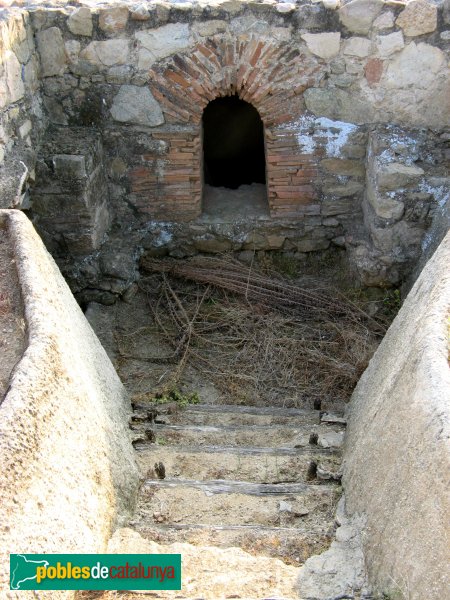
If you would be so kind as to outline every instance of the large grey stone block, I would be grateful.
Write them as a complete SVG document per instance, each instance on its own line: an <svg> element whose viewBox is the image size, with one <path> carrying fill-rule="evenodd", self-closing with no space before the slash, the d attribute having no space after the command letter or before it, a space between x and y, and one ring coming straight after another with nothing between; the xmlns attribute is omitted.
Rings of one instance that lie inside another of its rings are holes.
<svg viewBox="0 0 450 600"><path fill-rule="evenodd" d="M114 99L111 109L111 115L116 121L135 124L153 126L161 125L164 121L164 117L160 107L148 88L130 85L123 85Z"/></svg>

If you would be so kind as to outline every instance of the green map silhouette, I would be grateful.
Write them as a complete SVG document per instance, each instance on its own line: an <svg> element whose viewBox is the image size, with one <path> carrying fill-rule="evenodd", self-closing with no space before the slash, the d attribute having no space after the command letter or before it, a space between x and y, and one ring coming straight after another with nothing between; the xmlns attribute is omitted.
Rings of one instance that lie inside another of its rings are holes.
<svg viewBox="0 0 450 600"><path fill-rule="evenodd" d="M27 559L25 555L18 554L16 555L11 555L10 572L10 586L12 590L27 589L20 586L25 582L36 579L36 567L40 565L47 567L50 563L44 560L38 561Z"/></svg>

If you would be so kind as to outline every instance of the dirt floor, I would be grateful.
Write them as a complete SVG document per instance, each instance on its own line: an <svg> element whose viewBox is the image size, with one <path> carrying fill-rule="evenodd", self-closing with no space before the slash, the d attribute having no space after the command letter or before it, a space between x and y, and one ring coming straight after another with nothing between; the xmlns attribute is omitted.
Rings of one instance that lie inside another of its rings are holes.
<svg viewBox="0 0 450 600"><path fill-rule="evenodd" d="M266 185L254 183L250 185L243 185L236 189L231 189L223 187L204 186L203 211L201 220L205 222L216 223L233 223L240 219L260 219L262 220L270 218Z"/></svg>
<svg viewBox="0 0 450 600"><path fill-rule="evenodd" d="M17 273L9 237L6 229L0 223L0 357L0 405L7 391L11 373L15 366L22 357L26 344L24 312Z"/></svg>
<svg viewBox="0 0 450 600"><path fill-rule="evenodd" d="M324 409L348 401L352 390L384 333L384 325L332 288L328 289L315 281L292 282L271 274L267 275L234 261L200 258L189 261L170 262L150 260L143 266L146 270L134 297L129 304L119 303L107 313L114 316L114 358L122 380L129 383L134 400L153 397L177 388L184 393L195 393L202 402L248 405L308 408L321 404Z"/></svg>

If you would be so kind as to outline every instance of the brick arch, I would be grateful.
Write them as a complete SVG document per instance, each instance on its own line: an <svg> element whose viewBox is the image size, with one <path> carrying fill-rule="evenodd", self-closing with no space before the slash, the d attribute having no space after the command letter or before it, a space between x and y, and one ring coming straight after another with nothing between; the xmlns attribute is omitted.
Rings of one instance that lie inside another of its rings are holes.
<svg viewBox="0 0 450 600"><path fill-rule="evenodd" d="M166 152L158 161L157 170L151 163L137 166L130 174L135 207L142 212L164 220L170 217L178 221L195 219L201 214L203 189L201 124L204 109L210 101L223 96L236 94L258 110L264 125L266 153L266 178L270 215L275 218L296 218L306 214L319 214L315 182L317 178L317 156L299 154L296 121L303 112L303 91L309 87L317 85L323 75L323 68L313 56L294 44L264 37L241 36L234 39L214 36L184 52L176 54L158 62L149 72L150 90L161 106L167 126L158 129L157 138L165 142ZM182 126L173 129L170 125Z"/></svg>
<svg viewBox="0 0 450 600"><path fill-rule="evenodd" d="M200 124L203 111L208 103L218 97L236 94L257 109L266 128L291 120L303 111L302 92L315 83L318 65L309 61L297 48L285 42L279 43L269 39L225 40L215 36L197 45L188 52L176 54L153 68L150 72L150 88L154 96L160 103L168 123Z"/></svg>

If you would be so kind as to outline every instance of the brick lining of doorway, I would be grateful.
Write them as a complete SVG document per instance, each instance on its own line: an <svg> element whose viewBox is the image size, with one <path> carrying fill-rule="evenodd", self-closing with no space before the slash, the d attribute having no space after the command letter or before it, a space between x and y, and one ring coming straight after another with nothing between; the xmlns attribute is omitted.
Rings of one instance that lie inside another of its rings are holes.
<svg viewBox="0 0 450 600"><path fill-rule="evenodd" d="M256 107L264 124L268 199L271 218L293 218L308 214L318 214L319 206L315 183L318 173L319 150L311 154L300 154L295 129L282 127L302 111L302 91L314 83L315 68L310 68L310 73L305 72L305 66L298 53L277 42L250 40L233 42L212 38L207 42L198 45L188 54L176 54L150 72L150 90L161 105L167 125L175 126L172 131L159 132L159 138L166 142L167 150L160 171L140 165L130 173L135 207L155 218L175 218L179 221L195 219L201 214L202 192L202 164L201 123L203 111L208 103L218 97L235 94ZM302 81L301 85L293 85L294 81Z"/></svg>

